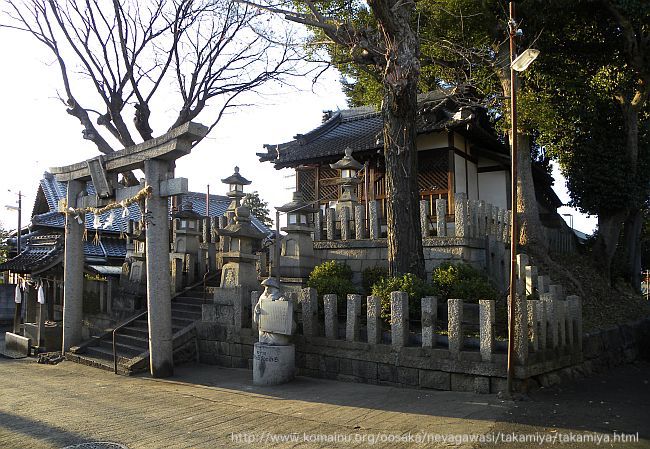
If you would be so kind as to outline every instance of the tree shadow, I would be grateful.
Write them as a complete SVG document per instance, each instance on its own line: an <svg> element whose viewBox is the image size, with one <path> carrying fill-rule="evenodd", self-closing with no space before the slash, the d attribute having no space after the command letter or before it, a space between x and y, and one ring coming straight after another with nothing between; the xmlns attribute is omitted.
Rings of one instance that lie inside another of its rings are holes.
<svg viewBox="0 0 650 449"><path fill-rule="evenodd" d="M650 362L638 362L633 364L621 366L585 379L564 383L556 387L537 390L523 401L504 401L493 395L481 395L470 393L403 388L319 379L300 376L288 384L270 387L253 386L251 370L218 367L213 365L193 364L176 367L175 376L163 381L256 394L274 399L299 401L430 416L493 421L523 429L531 426L542 432L554 429L565 429L605 433L638 433L641 439L650 439L650 423L647 418L650 414Z"/></svg>
<svg viewBox="0 0 650 449"><path fill-rule="evenodd" d="M6 412L0 411L0 433L16 434L16 442L21 440L20 435L30 439L37 439L52 444L52 446L59 447L90 442L94 440L86 436L65 430L59 427L49 425L45 423L21 416ZM28 444L23 444L22 447L28 447Z"/></svg>

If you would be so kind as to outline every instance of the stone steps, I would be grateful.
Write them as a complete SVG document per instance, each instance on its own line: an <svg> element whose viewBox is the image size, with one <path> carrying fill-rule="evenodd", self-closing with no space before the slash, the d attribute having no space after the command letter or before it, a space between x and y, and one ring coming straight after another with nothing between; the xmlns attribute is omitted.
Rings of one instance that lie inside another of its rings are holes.
<svg viewBox="0 0 650 449"><path fill-rule="evenodd" d="M67 353L65 359L77 363L109 371L114 371L113 359L108 357L103 354L91 354L83 353L85 354ZM124 365L118 362L118 374L127 375L132 374L131 371L124 367Z"/></svg>
<svg viewBox="0 0 650 449"><path fill-rule="evenodd" d="M146 315L135 320L119 330L116 336L116 353L118 357L118 373L128 375L148 367L148 358L146 354L149 348L148 321ZM172 324L172 334L182 334L178 341L174 340L174 349L187 343L190 334L180 332L191 326L202 318L202 305L204 301L204 295L202 286L185 292L173 299L171 304ZM112 348L112 331L92 343L75 353L70 353L68 359L80 363L106 370L113 371L114 367Z"/></svg>

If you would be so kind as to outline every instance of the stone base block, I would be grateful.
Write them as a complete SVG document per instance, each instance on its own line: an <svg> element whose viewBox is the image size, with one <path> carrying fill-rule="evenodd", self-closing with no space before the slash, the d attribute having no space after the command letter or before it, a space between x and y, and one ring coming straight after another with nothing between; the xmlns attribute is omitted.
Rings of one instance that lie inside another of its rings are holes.
<svg viewBox="0 0 650 449"><path fill-rule="evenodd" d="M291 381L295 376L295 345L278 346L266 345L258 342L254 344L253 365L253 383L260 386L267 385L279 385Z"/></svg>
<svg viewBox="0 0 650 449"><path fill-rule="evenodd" d="M9 356L22 357L26 357L30 355L31 339L9 332L5 332L5 351Z"/></svg>

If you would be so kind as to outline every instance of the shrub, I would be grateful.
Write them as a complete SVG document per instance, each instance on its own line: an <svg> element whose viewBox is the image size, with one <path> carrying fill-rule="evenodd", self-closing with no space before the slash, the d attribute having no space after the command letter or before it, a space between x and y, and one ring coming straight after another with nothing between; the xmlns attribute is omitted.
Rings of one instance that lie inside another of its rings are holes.
<svg viewBox="0 0 650 449"><path fill-rule="evenodd" d="M352 271L349 266L333 261L327 261L315 267L309 277L308 286L316 289L320 299L326 294L337 294L339 305L344 304L348 294L357 293L358 290L351 281L352 277Z"/></svg>
<svg viewBox="0 0 650 449"><path fill-rule="evenodd" d="M451 298L457 298L469 301L477 301L483 299L498 299L499 295L498 291L492 286L487 278L479 271L467 264L459 264L443 263L433 271L432 278L432 286L434 294L440 299L445 300Z"/></svg>
<svg viewBox="0 0 650 449"><path fill-rule="evenodd" d="M372 295L377 296L381 298L381 317L386 322L390 323L390 296L391 292L398 291L406 292L409 296L409 318L419 318L421 311L421 298L433 294L431 286L424 281L413 274L408 273L402 276L394 277L386 277L382 278L372 286Z"/></svg>
<svg viewBox="0 0 650 449"><path fill-rule="evenodd" d="M362 284L363 290L365 294L371 294L372 287L382 279L388 276L388 272L386 268L380 267L374 267L372 268L367 268L362 271Z"/></svg>

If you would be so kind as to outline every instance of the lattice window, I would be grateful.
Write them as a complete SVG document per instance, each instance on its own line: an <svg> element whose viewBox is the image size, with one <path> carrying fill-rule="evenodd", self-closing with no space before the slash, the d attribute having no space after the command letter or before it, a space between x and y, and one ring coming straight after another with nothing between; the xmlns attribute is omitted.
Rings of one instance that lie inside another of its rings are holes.
<svg viewBox="0 0 650 449"><path fill-rule="evenodd" d="M321 166L319 170L320 177L319 182L319 197L321 201L334 201L338 200L339 194L339 187L335 182L339 179L340 175L338 170L330 168L326 166Z"/></svg>
<svg viewBox="0 0 650 449"><path fill-rule="evenodd" d="M297 181L298 191L303 193L304 200L308 202L315 201L315 191L316 171L315 167L310 169L302 169L296 170Z"/></svg>
<svg viewBox="0 0 650 449"><path fill-rule="evenodd" d="M421 192L439 192L448 190L448 181L449 157L447 151L424 151L418 153L418 187Z"/></svg>

